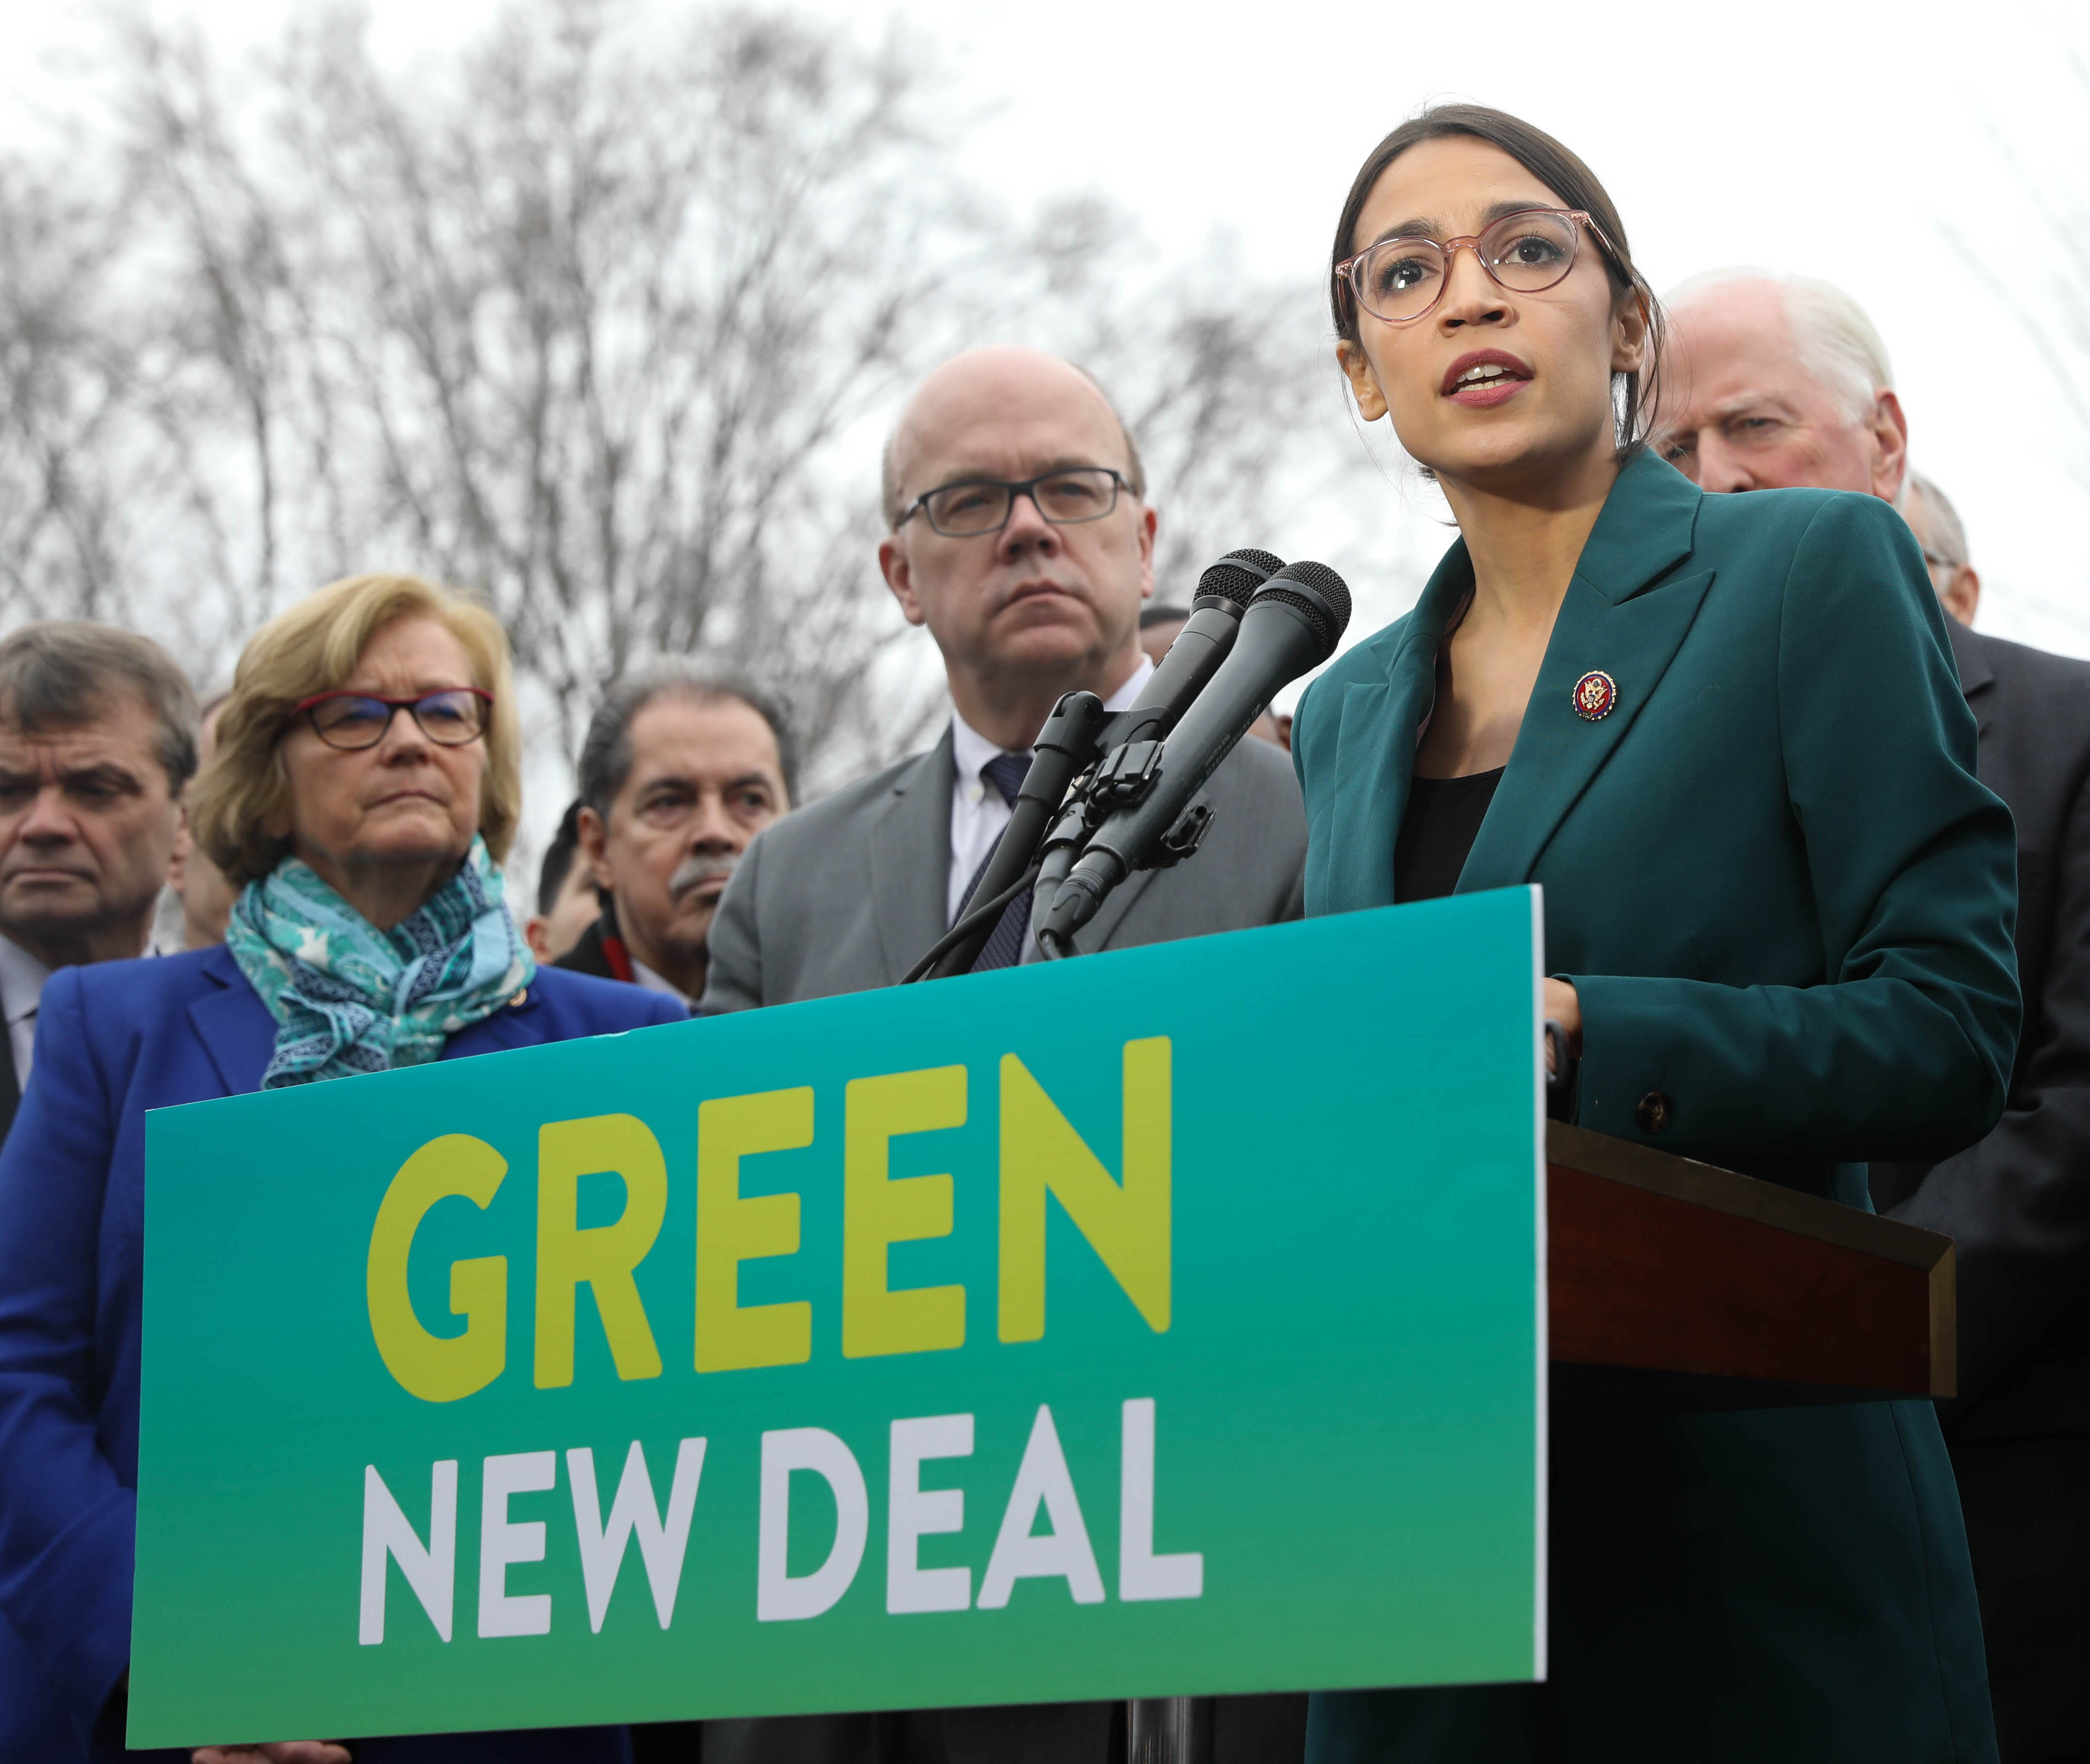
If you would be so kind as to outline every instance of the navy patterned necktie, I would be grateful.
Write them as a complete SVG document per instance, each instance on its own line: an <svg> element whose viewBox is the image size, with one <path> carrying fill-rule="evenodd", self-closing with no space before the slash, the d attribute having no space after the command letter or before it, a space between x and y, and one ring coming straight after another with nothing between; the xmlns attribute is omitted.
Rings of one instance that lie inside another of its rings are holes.
<svg viewBox="0 0 2090 1764"><path fill-rule="evenodd" d="M978 973L1017 963L1031 913L1033 890L1026 889L1004 909L972 967ZM1027 756L1000 753L981 768L982 779L992 786L1013 808L1031 760ZM991 849L969 882L959 909L959 917L964 916L995 853Z"/></svg>

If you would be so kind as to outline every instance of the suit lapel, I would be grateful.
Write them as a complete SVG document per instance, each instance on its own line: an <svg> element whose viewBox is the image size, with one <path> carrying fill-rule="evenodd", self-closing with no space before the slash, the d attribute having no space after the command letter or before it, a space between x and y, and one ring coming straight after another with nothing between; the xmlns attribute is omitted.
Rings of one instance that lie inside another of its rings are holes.
<svg viewBox="0 0 2090 1764"><path fill-rule="evenodd" d="M1445 626L1470 592L1473 576L1462 539L1455 542L1435 570L1409 617L1367 646L1383 666L1365 679L1348 682L1340 707L1332 795L1348 823L1328 846L1331 861L1325 903L1309 905L1309 911L1343 912L1391 904L1394 898L1394 855L1413 774L1415 751L1426 720L1434 707L1437 658Z"/></svg>
<svg viewBox="0 0 2090 1764"><path fill-rule="evenodd" d="M277 1025L271 1013L240 972L230 952L221 946L211 952L203 970L217 989L196 1000L190 1007L189 1017L228 1096L257 1091L273 1051Z"/></svg>
<svg viewBox="0 0 2090 1764"><path fill-rule="evenodd" d="M1994 670L1973 633L1948 614L1944 619L1947 636L1956 664L1962 691L1977 718L1977 738L1987 736L1993 721Z"/></svg>
<svg viewBox="0 0 2090 1764"><path fill-rule="evenodd" d="M453 1034L448 1038L440 1058L462 1057L538 1044L541 1039L530 1020L540 1011L534 985L524 991L522 1004L505 1004L484 1018Z"/></svg>
<svg viewBox="0 0 2090 1764"><path fill-rule="evenodd" d="M1592 531L1562 604L1512 757L1460 878L1460 893L1525 883L1558 827L1626 737L1684 641L1714 577L1709 571L1665 581L1664 575L1689 556L1700 492L1665 463L1644 453L1623 471ZM1593 670L1609 674L1617 687L1615 707L1598 721L1586 721L1574 708L1576 683Z"/></svg>
<svg viewBox="0 0 2090 1764"><path fill-rule="evenodd" d="M3 1020L0 1022L0 1142L4 1142L19 1103L19 1086L13 1060L11 1035Z"/></svg>
<svg viewBox="0 0 2090 1764"><path fill-rule="evenodd" d="M889 981L897 981L945 931L953 791L955 775L952 732L948 726L940 742L901 772L877 814L870 837L873 916Z"/></svg>

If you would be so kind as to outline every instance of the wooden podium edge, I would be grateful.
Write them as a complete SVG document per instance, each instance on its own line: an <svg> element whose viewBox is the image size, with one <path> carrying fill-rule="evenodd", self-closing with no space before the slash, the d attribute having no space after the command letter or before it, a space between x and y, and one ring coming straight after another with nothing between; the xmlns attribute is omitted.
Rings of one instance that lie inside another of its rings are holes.
<svg viewBox="0 0 2090 1764"><path fill-rule="evenodd" d="M1546 1152L1548 1164L1720 1212L1926 1273L1929 1323L1929 1395L1934 1399L1956 1395L1956 1264L1953 1240L1946 1236L1758 1178L1558 1121L1547 1121ZM1821 1386L1813 1400L1858 1400L1895 1393L1844 1392L1840 1387ZM1556 1361L1554 1374L1579 1362ZM1589 1367L1588 1374L1607 1373L1610 1368ZM1757 1406L1760 1396L1736 1406ZM1709 1388L1731 1382L1710 1378Z"/></svg>
<svg viewBox="0 0 2090 1764"><path fill-rule="evenodd" d="M1943 1237L1944 1251L1929 1271L1931 1338L1931 1396L1936 1399L1957 1396L1956 1246L1952 1238Z"/></svg>

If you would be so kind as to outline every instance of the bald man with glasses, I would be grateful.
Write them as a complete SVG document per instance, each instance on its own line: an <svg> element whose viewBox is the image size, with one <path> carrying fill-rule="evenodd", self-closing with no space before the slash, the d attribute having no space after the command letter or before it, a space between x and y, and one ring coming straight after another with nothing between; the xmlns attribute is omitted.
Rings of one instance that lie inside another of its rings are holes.
<svg viewBox="0 0 2090 1764"><path fill-rule="evenodd" d="M953 716L935 746L766 828L750 846L721 901L712 933L704 1014L859 991L897 983L954 921L1007 823L1036 734L1063 693L1086 689L1114 710L1131 704L1153 668L1139 646L1138 613L1151 592L1155 522L1133 441L1096 383L1070 364L1031 350L988 347L963 353L932 372L917 391L886 450L885 499L889 529L878 554L885 579L909 623L927 628L943 656ZM1306 828L1297 783L1284 755L1264 743L1245 743L1219 768L1203 794L1215 816L1202 846L1188 863L1129 877L1076 941L1083 953L1256 926L1299 916ZM1005 913L974 970L1034 959L1025 898Z"/></svg>
<svg viewBox="0 0 2090 1764"><path fill-rule="evenodd" d="M1154 668L1139 644L1139 611L1151 593L1155 521L1133 440L1094 380L1067 362L1030 350L990 347L961 354L932 372L915 393L886 450L881 570L908 622L927 628L942 655L953 714L933 747L765 828L750 845L722 898L712 931L704 1015L894 984L956 919L1008 821L1035 736L1063 693L1089 690L1114 710L1130 704ZM1202 793L1215 818L1189 862L1130 876L1076 940L1083 953L1259 926L1300 915L1306 828L1299 789L1285 755L1266 742L1237 746ZM1073 1703L707 1723L701 1740L706 1764L1103 1764L1124 1753L1123 1704ZM1280 1763L1304 1756L1305 1697L1224 1698L1219 1714L1222 1755ZM1027 897L1012 904L978 959L974 971L1031 959ZM699 1756L690 1730L639 1730L639 1764Z"/></svg>

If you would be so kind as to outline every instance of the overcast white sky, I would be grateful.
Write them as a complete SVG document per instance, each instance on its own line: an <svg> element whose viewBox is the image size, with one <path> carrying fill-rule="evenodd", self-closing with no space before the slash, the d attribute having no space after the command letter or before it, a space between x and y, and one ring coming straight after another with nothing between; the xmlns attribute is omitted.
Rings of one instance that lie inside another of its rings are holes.
<svg viewBox="0 0 2090 1764"><path fill-rule="evenodd" d="M1998 294L1952 253L1947 226L1972 239L1993 276L2041 307L2049 262L2026 233L2031 211L2010 158L2090 211L2090 109L2079 71L2090 45L2090 9L1998 0L1977 6L1886 8L1838 0L1755 0L1743 7L1594 7L1503 0L1484 8L1293 0L1250 6L1066 0L1039 7L914 0L897 11L940 45L961 72L964 101L988 114L968 154L969 170L1019 203L1067 186L1100 185L1137 210L1163 246L1184 250L1227 228L1255 271L1320 278L1335 212L1362 153L1393 123L1429 97L1471 97L1517 111L1559 135L1593 165L1621 207L1639 260L1658 290L1701 269L1744 261L1826 276L1865 303L1892 348L1917 462L1958 501L1988 583L1980 625L2000 635L2090 656L2090 439L2072 430L2046 360ZM83 26L77 13L3 0L0 86L44 105L66 101L47 52ZM459 41L492 13L487 0L369 0L379 53L402 58ZM157 10L198 16L228 46L265 40L280 28L287 0L161 1ZM1396 610L1414 586L1409 560L1428 498L1417 491L1387 529L1386 581L1353 583L1375 619ZM1306 531L1269 536L1287 556L1336 552L1336 542ZM872 29L897 9L813 0Z"/></svg>

